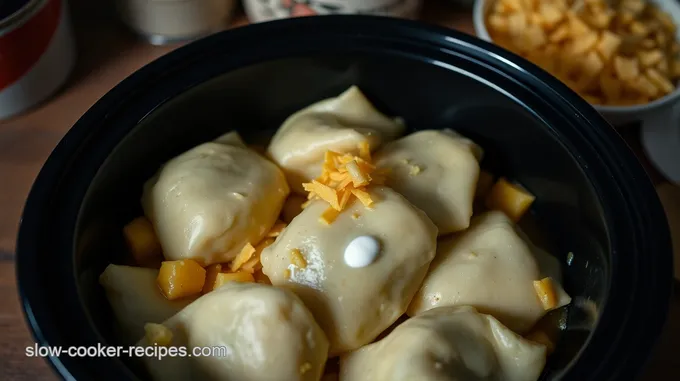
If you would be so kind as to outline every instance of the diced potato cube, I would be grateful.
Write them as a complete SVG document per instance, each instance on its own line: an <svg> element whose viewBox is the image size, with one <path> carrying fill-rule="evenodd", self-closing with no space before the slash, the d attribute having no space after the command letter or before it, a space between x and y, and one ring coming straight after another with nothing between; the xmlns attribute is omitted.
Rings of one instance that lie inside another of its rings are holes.
<svg viewBox="0 0 680 381"><path fill-rule="evenodd" d="M494 13L499 14L506 14L510 12L511 11L502 1L498 1L494 4L493 11Z"/></svg>
<svg viewBox="0 0 680 381"><path fill-rule="evenodd" d="M524 49L530 51L535 50L543 46L547 41L547 37L545 33L541 27L537 25L532 25L527 27L521 37L522 44Z"/></svg>
<svg viewBox="0 0 680 381"><path fill-rule="evenodd" d="M607 31L603 31L600 36L600 38L596 46L596 49L604 59L608 61L616 52L620 46L622 42L621 38L615 34L611 32Z"/></svg>
<svg viewBox="0 0 680 381"><path fill-rule="evenodd" d="M649 97L653 97L657 95L659 91L655 85L648 79L644 76L639 76L631 85L637 90L641 92L645 95Z"/></svg>
<svg viewBox="0 0 680 381"><path fill-rule="evenodd" d="M614 71L618 78L625 81L633 81L639 74L639 68L638 63L636 60L620 56L616 56L613 61Z"/></svg>
<svg viewBox="0 0 680 381"><path fill-rule="evenodd" d="M639 14L644 10L645 6L645 1L641 0L623 0L620 4L620 8L629 12L634 15L638 15Z"/></svg>
<svg viewBox="0 0 680 381"><path fill-rule="evenodd" d="M520 37L526 28L527 24L527 20L525 14L520 12L512 14L508 16L508 32L511 36L516 37Z"/></svg>
<svg viewBox="0 0 680 381"><path fill-rule="evenodd" d="M568 45L566 49L567 54L574 56L574 57L582 55L586 53L595 47L598 42L598 36L596 33L588 32L580 35L572 40Z"/></svg>
<svg viewBox="0 0 680 381"><path fill-rule="evenodd" d="M517 223L528 210L536 198L520 186L511 183L504 178L500 178L494 185L491 190L486 199L486 205L489 210L499 210L505 213L511 219Z"/></svg>
<svg viewBox="0 0 680 381"><path fill-rule="evenodd" d="M542 19L542 23L544 27L551 29L557 25L564 17L564 13L554 4L547 2L541 1L539 6L538 11Z"/></svg>
<svg viewBox="0 0 680 381"><path fill-rule="evenodd" d="M546 278L533 282L534 287L536 294L540 301L543 307L546 311L554 309L557 305L557 297L553 283L552 278L546 276Z"/></svg>
<svg viewBox="0 0 680 381"><path fill-rule="evenodd" d="M635 17L633 13L629 11L625 10L620 12L619 11L617 18L620 25L622 25L626 26L633 22L633 21Z"/></svg>
<svg viewBox="0 0 680 381"><path fill-rule="evenodd" d="M543 22L541 15L538 13L531 13L529 17L529 24L537 26L542 26Z"/></svg>
<svg viewBox="0 0 680 381"><path fill-rule="evenodd" d="M162 262L158 275L157 282L162 292L168 300L173 300L197 294L202 291L206 278L206 270L195 261L191 259L182 259L184 260L166 261Z"/></svg>
<svg viewBox="0 0 680 381"><path fill-rule="evenodd" d="M503 3L504 6L511 11L518 11L522 10L522 5L521 0L502 0L499 2Z"/></svg>
<svg viewBox="0 0 680 381"><path fill-rule="evenodd" d="M222 264L214 264L206 267L206 276L204 284L202 291L203 294L210 292L214 289L215 281L217 277L217 274L221 273L223 268Z"/></svg>
<svg viewBox="0 0 680 381"><path fill-rule="evenodd" d="M664 94L671 93L674 89L673 84L665 77L655 69L650 68L646 70L645 74L648 79Z"/></svg>
<svg viewBox="0 0 680 381"><path fill-rule="evenodd" d="M247 272L243 272L239 271L240 272L228 273L218 273L215 281L214 290L230 282L240 282L242 283L255 282L253 275Z"/></svg>
<svg viewBox="0 0 680 381"><path fill-rule="evenodd" d="M599 74L602 70L604 68L604 64L596 52L590 51L585 57L582 62L582 71L584 75L588 78L592 78Z"/></svg>
<svg viewBox="0 0 680 381"><path fill-rule="evenodd" d="M488 19L489 28L493 31L499 33L504 33L502 34L508 33L508 22L507 18L502 16L498 14L491 14Z"/></svg>
<svg viewBox="0 0 680 381"><path fill-rule="evenodd" d="M569 29L566 25L562 25L558 27L549 35L549 41L553 43L559 43L565 41L569 36Z"/></svg>
<svg viewBox="0 0 680 381"><path fill-rule="evenodd" d="M162 250L154 229L150 221L145 217L138 217L123 227L123 232L126 243L137 265L144 267L158 268L162 259Z"/></svg>
<svg viewBox="0 0 680 381"><path fill-rule="evenodd" d="M585 34L589 34L593 32L590 27L586 24L574 13L570 11L567 14L567 24L569 28L570 35L575 38Z"/></svg>
<svg viewBox="0 0 680 381"><path fill-rule="evenodd" d="M642 22L638 21L633 21L628 27L632 34L639 37L643 37L647 35L649 32L649 30Z"/></svg>
<svg viewBox="0 0 680 381"><path fill-rule="evenodd" d="M653 66L657 64L664 59L664 54L659 50L654 50L650 51L639 51L637 55L638 59L640 63L643 67L649 67Z"/></svg>
<svg viewBox="0 0 680 381"><path fill-rule="evenodd" d="M161 324L151 323L147 323L144 327L146 340L149 345L168 346L172 343L173 336L172 331L168 328Z"/></svg>
<svg viewBox="0 0 680 381"><path fill-rule="evenodd" d="M607 9L600 12L595 13L591 14L589 21L593 27L600 29L608 29L615 15L614 11L610 10L611 9Z"/></svg>

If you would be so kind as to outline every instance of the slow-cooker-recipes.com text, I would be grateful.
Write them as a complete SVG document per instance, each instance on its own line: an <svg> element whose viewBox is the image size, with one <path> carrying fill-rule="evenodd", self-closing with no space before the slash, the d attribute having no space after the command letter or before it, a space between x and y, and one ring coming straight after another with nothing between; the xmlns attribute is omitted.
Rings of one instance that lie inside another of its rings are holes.
<svg viewBox="0 0 680 381"><path fill-rule="evenodd" d="M215 380L364 381L455 380L472 375L482 380L537 381L565 323L564 307L572 300L562 287L560 264L538 232L528 212L535 198L530 191L503 175L480 168L485 149L452 129L418 131L404 136L405 121L381 114L355 85L336 97L318 102L287 117L266 147L249 145L234 131L195 147L166 162L143 186L141 204L144 213L122 228L130 253L128 265L110 264L99 277L125 340L140 346L227 346L229 357L142 358L150 376L157 381L196 379Z"/></svg>
<svg viewBox="0 0 680 381"><path fill-rule="evenodd" d="M32 346L25 347L25 355L28 357L59 357L63 356L74 357L152 357L160 360L165 357L226 357L228 353L228 348L223 346L203 347L167 346L161 346L157 345L149 346L108 346L100 344L96 346L83 346L63 347L39 346L37 343Z"/></svg>

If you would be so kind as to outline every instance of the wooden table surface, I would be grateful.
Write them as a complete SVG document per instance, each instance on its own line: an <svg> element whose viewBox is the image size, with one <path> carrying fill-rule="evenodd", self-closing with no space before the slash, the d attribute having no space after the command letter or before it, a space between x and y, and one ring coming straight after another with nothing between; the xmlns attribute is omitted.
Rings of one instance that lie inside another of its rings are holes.
<svg viewBox="0 0 680 381"><path fill-rule="evenodd" d="M90 106L116 84L141 66L177 47L153 47L137 39L115 21L112 11L105 6L103 1L71 0L72 17L79 50L79 58L74 73L64 89L42 105L18 117L0 123L0 172L3 178L0 195L0 380L57 380L56 376L42 359L24 357L24 348L34 342L25 324L17 297L14 272L15 237L23 203L35 177L48 155L67 131ZM680 378L680 357L677 343L680 339L680 300L676 298L672 304L669 322L643 380L667 380ZM471 18L468 11L455 9L441 1L426 2L424 18L429 21L461 30L473 34ZM636 153L641 153L636 126L620 130ZM639 155L655 183L665 180L649 166L644 156ZM241 15L234 23L236 27L248 23Z"/></svg>

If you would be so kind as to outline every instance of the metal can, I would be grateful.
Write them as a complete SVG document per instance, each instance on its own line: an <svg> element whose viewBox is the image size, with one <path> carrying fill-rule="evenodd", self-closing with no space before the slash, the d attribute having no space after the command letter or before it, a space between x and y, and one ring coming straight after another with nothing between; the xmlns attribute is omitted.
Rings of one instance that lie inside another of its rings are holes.
<svg viewBox="0 0 680 381"><path fill-rule="evenodd" d="M408 18L417 18L420 12L422 1L418 0L244 0L245 10L251 22L260 22L283 18L318 15L337 14L360 14L377 15Z"/></svg>
<svg viewBox="0 0 680 381"><path fill-rule="evenodd" d="M45 100L63 85L71 72L75 62L75 46L69 18L66 0L13 0L1 2L0 10L0 119L4 119L24 111Z"/></svg>

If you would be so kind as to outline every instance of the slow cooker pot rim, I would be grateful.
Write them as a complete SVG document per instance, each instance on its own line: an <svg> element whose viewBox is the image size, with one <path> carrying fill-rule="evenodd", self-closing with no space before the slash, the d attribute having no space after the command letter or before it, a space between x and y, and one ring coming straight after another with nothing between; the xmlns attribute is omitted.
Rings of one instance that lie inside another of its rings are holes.
<svg viewBox="0 0 680 381"><path fill-rule="evenodd" d="M235 48L245 40L275 36L278 43L293 51L302 38L312 50L319 52L329 50L324 44L330 36L350 36L381 44L388 50L395 43L425 51L466 55L493 69L506 73L524 86L552 102L555 108L573 121L574 133L601 158L606 172L599 175L610 176L619 187L618 191L606 186L591 176L602 198L604 190L613 196L618 193L627 209L620 211L624 218L635 218L639 225L611 218L613 210L607 210L610 227L623 225L633 233L629 238L635 246L620 248L637 255L635 264L617 264L628 271L612 271L613 280L617 279L617 273L628 275L634 266L638 272L647 271L646 281L652 280L656 283L646 285L653 295L640 295L640 289L635 290L639 307L641 298L654 307L668 304L672 284L670 248L670 239L663 211L646 174L621 139L587 103L556 80L529 63L494 46L458 32L410 21L367 16L325 16L264 23L221 33L181 48L151 63L129 77L99 100L73 127L51 154L31 189L24 211L17 244L17 277L25 314L37 341L47 346L49 332L57 332L41 299L40 282L31 276L38 267L39 243L36 239L50 224L40 218L54 205L56 192L75 159L82 151L85 142L95 144L93 136L104 133L104 126L130 99L143 99L144 92L152 88L168 88L169 80L181 69L204 62L211 55L229 51L235 62L249 60L245 55L254 53L246 49L241 52ZM589 348L575 361L568 376L579 374L583 376L575 379L604 379L615 374L626 378L635 372L637 366L628 358L633 354L618 345L605 360L601 349ZM649 324L646 337L638 338L637 349L650 348L665 319L666 309L646 310L629 306L632 311L628 320L620 321L619 336L627 328L639 329L642 324ZM72 366L68 371L63 365L71 359L51 359L52 365L65 377L75 371ZM121 138L129 129L118 131L107 131L109 141ZM625 187L624 181L636 179L641 183L631 187ZM611 304L606 303L602 316L611 316ZM639 253L661 253L647 259ZM591 339L602 335L600 326ZM668 275L654 273L668 268ZM76 278L72 290L77 299ZM159 104L149 105L148 114ZM118 374L129 376L129 371ZM311 29L313 34L304 32ZM616 241L611 246L617 248Z"/></svg>

